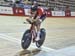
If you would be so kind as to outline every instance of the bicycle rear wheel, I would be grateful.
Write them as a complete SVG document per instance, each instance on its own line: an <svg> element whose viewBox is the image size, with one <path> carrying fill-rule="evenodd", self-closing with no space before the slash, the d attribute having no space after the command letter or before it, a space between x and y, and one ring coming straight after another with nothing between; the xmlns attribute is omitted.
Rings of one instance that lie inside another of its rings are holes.
<svg viewBox="0 0 75 56"><path fill-rule="evenodd" d="M44 28L43 28L39 31L41 32L40 35L40 40L36 42L36 45L39 49L43 44L45 40L46 34L46 33Z"/></svg>

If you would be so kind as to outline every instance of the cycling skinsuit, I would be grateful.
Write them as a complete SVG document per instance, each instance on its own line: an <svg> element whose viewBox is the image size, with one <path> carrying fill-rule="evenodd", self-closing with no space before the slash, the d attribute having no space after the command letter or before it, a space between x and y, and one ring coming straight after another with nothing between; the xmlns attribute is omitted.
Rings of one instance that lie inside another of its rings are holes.
<svg viewBox="0 0 75 56"><path fill-rule="evenodd" d="M34 18L35 20L39 15L39 19L41 19L43 21L46 17L46 11L42 8L39 7L36 14Z"/></svg>

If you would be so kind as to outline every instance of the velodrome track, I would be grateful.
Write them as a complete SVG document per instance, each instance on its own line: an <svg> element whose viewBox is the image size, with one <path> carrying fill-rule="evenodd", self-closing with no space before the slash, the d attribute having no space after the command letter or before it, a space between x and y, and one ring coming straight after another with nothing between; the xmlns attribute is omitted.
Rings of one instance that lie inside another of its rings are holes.
<svg viewBox="0 0 75 56"><path fill-rule="evenodd" d="M63 18L59 17L58 18L54 17L48 18L42 23L41 27L44 27L45 28L47 33L45 42L43 46L41 51L36 48L34 44L31 44L30 48L27 50L22 50L20 43L22 36L25 30L29 28L30 26L30 24L24 24L23 22L25 21L26 17L19 17L15 16L17 17L9 16L0 16L0 56L30 56L28 55L33 56L75 56L75 20L72 16L72 18L62 17Z"/></svg>

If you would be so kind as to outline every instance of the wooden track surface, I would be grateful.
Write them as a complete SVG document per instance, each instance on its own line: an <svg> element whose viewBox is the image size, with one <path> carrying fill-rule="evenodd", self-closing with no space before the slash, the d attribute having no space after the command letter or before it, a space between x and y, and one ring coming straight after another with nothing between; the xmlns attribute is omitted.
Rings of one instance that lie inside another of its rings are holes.
<svg viewBox="0 0 75 56"><path fill-rule="evenodd" d="M44 46L55 49L59 49L71 46L75 45L75 18L69 18L65 17L61 18L54 18L50 17L52 18L48 18L42 23L41 27L45 28L46 30L47 35L46 33L46 39L44 45ZM0 33L3 34L11 36L14 38L21 39L23 34L25 30L26 30L31 26L28 24L23 24L24 20L25 22L26 17L19 17L5 16L0 16ZM0 42L1 45L3 43L1 42ZM0 50L2 49L1 47Z"/></svg>

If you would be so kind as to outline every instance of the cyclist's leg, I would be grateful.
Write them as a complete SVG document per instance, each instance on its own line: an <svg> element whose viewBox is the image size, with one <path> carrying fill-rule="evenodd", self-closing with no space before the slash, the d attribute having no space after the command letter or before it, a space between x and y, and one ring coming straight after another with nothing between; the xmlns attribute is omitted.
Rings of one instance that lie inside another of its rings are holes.
<svg viewBox="0 0 75 56"><path fill-rule="evenodd" d="M35 40L37 41L40 40L40 36L39 38L40 34L40 29L41 23L45 20L46 16L44 15L39 18L41 19L38 19L38 21L36 23L37 32L37 36Z"/></svg>
<svg viewBox="0 0 75 56"><path fill-rule="evenodd" d="M37 41L41 39L39 38L40 34L40 29L41 23L37 24L39 25L36 25L37 32L37 36L35 40Z"/></svg>

